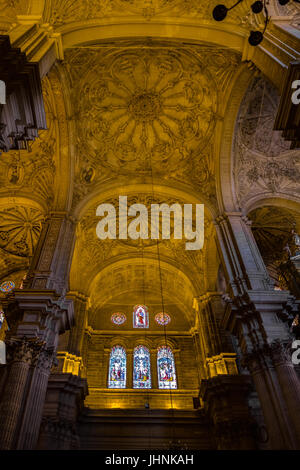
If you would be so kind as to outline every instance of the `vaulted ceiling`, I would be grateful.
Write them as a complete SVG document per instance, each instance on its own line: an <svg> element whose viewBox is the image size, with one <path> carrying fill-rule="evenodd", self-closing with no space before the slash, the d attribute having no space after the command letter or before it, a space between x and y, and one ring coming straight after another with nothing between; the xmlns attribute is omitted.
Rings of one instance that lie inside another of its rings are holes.
<svg viewBox="0 0 300 470"><path fill-rule="evenodd" d="M247 214L261 198L284 198L300 202L296 182L300 156L272 130L278 99L276 88L261 74L260 69L277 85L278 75L269 56L283 53L271 41L272 34L285 35L270 23L266 46L271 53L249 50L247 39L250 29L259 27L259 20L249 12L250 2L246 1L233 10L222 26L212 20L211 13L215 2L195 0L83 0L10 1L0 0L0 30L7 33L15 21L33 21L36 17L51 36L58 38L64 60L56 63L42 81L48 128L26 151L4 153L0 159L0 278L15 277L18 283L30 261L45 215L52 210L68 210L78 222L76 242L69 287L89 295L94 314L99 309L109 310L112 305L127 301L128 305L137 297L137 304L144 296L156 307L161 301L162 288L168 304L175 301L187 325L191 325L193 297L207 290L215 290L220 260L217 249L213 220L222 210L220 161L225 138L230 144L226 157L231 163L230 189L236 196L237 208ZM203 203L205 207L205 242L203 251L185 251L184 241L165 240L158 243L112 240L100 241L96 236L96 207L103 202L116 203L120 194L129 196L129 205L137 201L148 206L153 202ZM289 18L293 28L298 28L297 11L289 6L275 12L276 3L270 3L273 12ZM290 35L290 47L297 46L297 40ZM97 317L90 316L95 328L99 327ZM225 125L229 120L233 123L229 133Z"/></svg>

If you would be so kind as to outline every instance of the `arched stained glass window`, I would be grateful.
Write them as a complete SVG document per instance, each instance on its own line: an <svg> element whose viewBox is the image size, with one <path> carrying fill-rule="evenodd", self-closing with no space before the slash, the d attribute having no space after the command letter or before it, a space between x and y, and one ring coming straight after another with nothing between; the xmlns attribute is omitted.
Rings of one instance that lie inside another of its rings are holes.
<svg viewBox="0 0 300 470"><path fill-rule="evenodd" d="M174 358L171 348L166 346L161 346L163 347L158 348L157 359L158 381L158 389L177 389L177 383Z"/></svg>
<svg viewBox="0 0 300 470"><path fill-rule="evenodd" d="M149 315L147 307L143 305L137 305L134 307L133 316L133 327L136 328L148 328L149 326Z"/></svg>
<svg viewBox="0 0 300 470"><path fill-rule="evenodd" d="M1 309L0 311L0 330L2 326L2 323L3 325L5 318L4 313Z"/></svg>
<svg viewBox="0 0 300 470"><path fill-rule="evenodd" d="M109 369L108 388L126 388L126 353L125 349L121 346L114 346L112 349L110 354Z"/></svg>
<svg viewBox="0 0 300 470"><path fill-rule="evenodd" d="M151 377L150 356L149 349L143 346L139 345L134 349L133 368L133 388L140 388L142 389L151 388Z"/></svg>

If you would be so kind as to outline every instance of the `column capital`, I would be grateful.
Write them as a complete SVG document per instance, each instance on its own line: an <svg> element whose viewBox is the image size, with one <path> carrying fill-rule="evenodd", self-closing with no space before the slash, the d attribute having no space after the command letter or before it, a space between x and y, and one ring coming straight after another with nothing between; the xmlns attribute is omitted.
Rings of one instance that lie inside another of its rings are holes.
<svg viewBox="0 0 300 470"><path fill-rule="evenodd" d="M4 303L7 319L11 329L7 334L7 338L24 338L33 339L38 338L46 343L48 349L57 347L58 335L70 329L74 322L73 301L61 298L55 291L45 290L21 289L23 290L15 290Z"/></svg>

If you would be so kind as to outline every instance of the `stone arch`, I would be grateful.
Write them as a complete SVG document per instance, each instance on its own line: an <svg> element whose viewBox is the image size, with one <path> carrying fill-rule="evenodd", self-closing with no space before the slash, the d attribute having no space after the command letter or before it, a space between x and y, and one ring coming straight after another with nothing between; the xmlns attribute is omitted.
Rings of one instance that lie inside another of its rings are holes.
<svg viewBox="0 0 300 470"><path fill-rule="evenodd" d="M251 71L246 65L240 68L236 74L230 98L228 101L226 112L224 114L225 118L224 118L217 168L217 189L218 203L220 212L228 211L235 211L239 210L238 204L235 195L235 191L232 170L233 172L232 151L233 139L236 122L242 100L243 100L245 93L254 75L254 70Z"/></svg>
<svg viewBox="0 0 300 470"><path fill-rule="evenodd" d="M56 129L59 142L57 160L57 167L55 182L55 199L53 203L55 210L69 210L72 203L73 181L75 153L73 141L75 136L74 126L70 117L72 114L70 95L70 88L67 76L63 67L57 63L52 68L48 75L52 90L56 113Z"/></svg>
<svg viewBox="0 0 300 470"><path fill-rule="evenodd" d="M240 105L233 137L232 150L232 170L234 190L236 197L236 207L242 212L250 199L255 200L278 197L289 198L300 201L299 195L300 160L298 150L290 150L290 143L285 141L279 131L274 131L274 122L279 103L279 96L273 85L264 77L259 76L253 79L249 85Z"/></svg>

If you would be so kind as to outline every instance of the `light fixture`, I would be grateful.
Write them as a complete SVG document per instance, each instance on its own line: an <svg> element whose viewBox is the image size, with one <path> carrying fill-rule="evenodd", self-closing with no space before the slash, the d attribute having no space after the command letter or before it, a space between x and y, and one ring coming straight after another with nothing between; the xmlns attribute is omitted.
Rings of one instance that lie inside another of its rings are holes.
<svg viewBox="0 0 300 470"><path fill-rule="evenodd" d="M258 14L262 12L263 8L263 2L261 1L255 1L251 6L251 8L253 12L253 13Z"/></svg>
<svg viewBox="0 0 300 470"><path fill-rule="evenodd" d="M267 0L258 0L251 4L251 9L254 14L260 14L264 9L265 15L265 25L263 31L251 31L248 39L250 46L255 46L259 45L262 41L270 18L267 7ZM223 21L227 17L227 13L234 8L244 0L239 0L229 8L222 4L217 5L214 9L212 13L214 20L219 21ZM290 0L277 0L280 5L284 5L288 4ZM297 3L300 3L300 0L291 0Z"/></svg>

